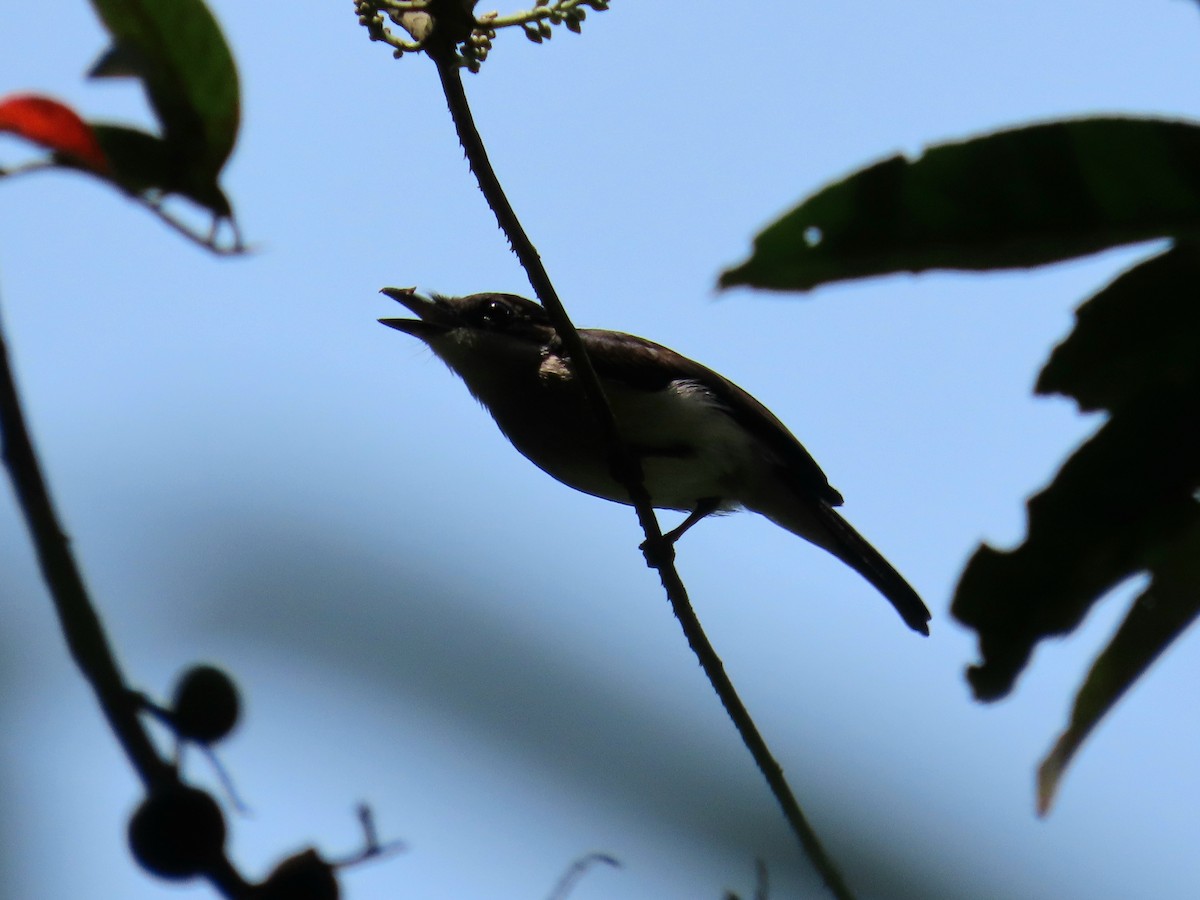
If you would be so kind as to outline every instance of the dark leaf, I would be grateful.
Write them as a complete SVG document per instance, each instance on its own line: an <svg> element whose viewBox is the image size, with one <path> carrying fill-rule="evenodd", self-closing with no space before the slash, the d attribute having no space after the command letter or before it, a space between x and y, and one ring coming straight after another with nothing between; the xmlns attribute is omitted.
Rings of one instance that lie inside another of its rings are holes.
<svg viewBox="0 0 1200 900"><path fill-rule="evenodd" d="M877 163L819 191L757 235L751 259L721 274L720 286L746 285L777 290L807 290L824 283L890 273L936 269L981 270L1041 265L1147 239L1186 234L1200 229L1200 127L1186 122L1127 118L1094 118L1029 126L933 147L913 162L899 156Z"/></svg>
<svg viewBox="0 0 1200 900"><path fill-rule="evenodd" d="M0 100L0 132L9 132L49 149L75 165L100 174L108 171L109 163L92 127L82 120L72 109L53 99L34 95L14 95Z"/></svg>
<svg viewBox="0 0 1200 900"><path fill-rule="evenodd" d="M1200 528L1194 528L1180 540L1168 547L1153 566L1153 580L1149 588L1136 600L1115 636L1093 665L1075 700L1070 723L1040 767L1038 774L1038 812L1045 815L1053 800L1063 773L1079 747L1094 727L1123 694L1163 651L1200 614Z"/></svg>
<svg viewBox="0 0 1200 900"><path fill-rule="evenodd" d="M148 69L145 61L135 49L127 45L114 44L101 55L87 72L87 76L92 79L129 77L140 78L142 73Z"/></svg>
<svg viewBox="0 0 1200 900"><path fill-rule="evenodd" d="M219 218L229 219L233 216L228 199L213 178L195 170L186 159L180 157L177 146L140 130L117 125L97 123L92 128L110 164L106 178L127 192L149 198L177 194L188 197L211 211ZM63 158L59 161L66 166L75 166L70 158Z"/></svg>
<svg viewBox="0 0 1200 900"><path fill-rule="evenodd" d="M1116 409L1144 392L1183 383L1200 376L1200 245L1185 242L1126 272L1078 308L1076 326L1069 337L1056 348L1042 372L1036 388L1039 393L1061 393L1076 398L1083 410Z"/></svg>
<svg viewBox="0 0 1200 900"><path fill-rule="evenodd" d="M92 69L95 76L110 76L134 73L142 80L149 99L162 125L164 141L176 146L176 155L213 180L231 153L236 139L240 114L238 79L231 53L216 22L202 0L92 0L115 44Z"/></svg>
<svg viewBox="0 0 1200 900"><path fill-rule="evenodd" d="M951 611L957 619L978 631L982 662L967 671L977 698L991 701L1007 694L1038 640L1073 630L1096 601L1117 583L1141 571L1152 571L1163 550L1200 521L1200 507L1194 495L1200 485L1200 377L1186 385L1158 391L1125 405L1065 463L1052 484L1028 503L1028 537L1018 549L1004 553L984 544L976 551L960 579Z"/></svg>

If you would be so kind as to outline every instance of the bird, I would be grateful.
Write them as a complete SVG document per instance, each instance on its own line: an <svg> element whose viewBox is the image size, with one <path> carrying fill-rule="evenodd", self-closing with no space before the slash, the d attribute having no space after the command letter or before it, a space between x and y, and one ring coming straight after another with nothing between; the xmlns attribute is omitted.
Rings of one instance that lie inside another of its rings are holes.
<svg viewBox="0 0 1200 900"><path fill-rule="evenodd" d="M844 500L806 449L768 408L726 377L662 345L624 332L579 328L578 334L603 388L623 443L640 460L646 489L654 507L688 512L683 524L663 535L672 545L697 522L711 514L745 508L833 554L872 584L894 607L909 628L928 636L930 613L920 597L891 564L835 510ZM604 435L574 371L574 366L543 306L515 294L488 292L464 296L420 295L412 288L385 288L380 292L404 305L416 318L381 318L380 323L423 341L466 385L514 447L537 467L569 487L611 501L631 505L628 491L613 474Z"/></svg>

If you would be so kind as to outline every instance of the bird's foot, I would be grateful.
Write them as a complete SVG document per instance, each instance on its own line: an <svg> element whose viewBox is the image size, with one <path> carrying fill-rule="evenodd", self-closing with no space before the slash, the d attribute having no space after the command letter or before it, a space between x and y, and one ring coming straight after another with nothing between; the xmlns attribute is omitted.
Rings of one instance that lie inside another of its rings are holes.
<svg viewBox="0 0 1200 900"><path fill-rule="evenodd" d="M643 554L649 568L658 569L673 563L675 558L674 542L669 535L664 535L658 540L647 540L642 542L639 547Z"/></svg>

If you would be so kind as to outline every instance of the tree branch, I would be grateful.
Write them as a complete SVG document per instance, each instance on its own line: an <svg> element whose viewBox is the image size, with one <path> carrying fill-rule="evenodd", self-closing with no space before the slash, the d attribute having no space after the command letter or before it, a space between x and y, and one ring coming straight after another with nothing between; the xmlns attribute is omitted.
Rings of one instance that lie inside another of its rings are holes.
<svg viewBox="0 0 1200 900"><path fill-rule="evenodd" d="M465 95L454 40L439 35L437 28L425 41L424 49L434 61L458 136L481 191L527 275L570 357L572 365L602 429L616 477L628 491L646 537L647 561L657 570L673 610L695 655L769 786L804 851L833 895L841 900L854 897L801 810L782 772L734 687L691 606L687 591L673 563L674 550L664 539L643 480L640 462L625 446L593 366L579 336L559 298L538 253L521 224L492 167Z"/></svg>
<svg viewBox="0 0 1200 900"><path fill-rule="evenodd" d="M69 542L58 521L26 425L9 362L2 324L0 324L0 439L3 459L37 551L41 571L50 591L70 653L93 690L110 725L148 791L174 775L173 769L160 758L139 718L136 703L121 674L99 618L88 597L83 581L69 548Z"/></svg>

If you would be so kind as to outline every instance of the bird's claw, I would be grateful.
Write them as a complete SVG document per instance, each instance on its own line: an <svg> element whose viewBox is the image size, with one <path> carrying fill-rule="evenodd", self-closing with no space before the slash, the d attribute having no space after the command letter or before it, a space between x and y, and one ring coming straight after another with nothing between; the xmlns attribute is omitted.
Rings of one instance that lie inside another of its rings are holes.
<svg viewBox="0 0 1200 900"><path fill-rule="evenodd" d="M654 569L659 569L674 562L675 557L674 542L664 535L658 540L649 539L642 542L639 547L643 554L648 567Z"/></svg>

